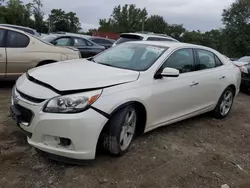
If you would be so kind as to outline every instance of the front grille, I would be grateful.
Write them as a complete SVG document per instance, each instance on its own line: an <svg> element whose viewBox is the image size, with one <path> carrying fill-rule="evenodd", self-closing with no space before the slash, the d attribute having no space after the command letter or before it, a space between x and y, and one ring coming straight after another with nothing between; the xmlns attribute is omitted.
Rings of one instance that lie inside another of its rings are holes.
<svg viewBox="0 0 250 188"><path fill-rule="evenodd" d="M44 99L43 99L32 97L21 92L22 91L17 90L17 91L20 95L21 97L25 99L34 103L40 103L46 100Z"/></svg>
<svg viewBox="0 0 250 188"><path fill-rule="evenodd" d="M20 117L22 121L29 123L31 122L33 116L33 112L32 111L17 104L15 106L20 113L21 113L21 117Z"/></svg>

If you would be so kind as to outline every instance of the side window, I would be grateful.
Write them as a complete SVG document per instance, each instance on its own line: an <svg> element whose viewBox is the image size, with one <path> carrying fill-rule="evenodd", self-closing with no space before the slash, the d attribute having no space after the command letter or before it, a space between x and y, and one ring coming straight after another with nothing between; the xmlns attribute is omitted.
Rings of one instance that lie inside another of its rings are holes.
<svg viewBox="0 0 250 188"><path fill-rule="evenodd" d="M151 41L159 41L159 39L155 37L148 37L148 39L146 40Z"/></svg>
<svg viewBox="0 0 250 188"><path fill-rule="evenodd" d="M99 43L100 43L99 39L92 39L93 42L98 44Z"/></svg>
<svg viewBox="0 0 250 188"><path fill-rule="evenodd" d="M8 31L7 43L7 47L12 48L23 48L27 47L30 41L29 37L28 37L25 35L24 34L13 31Z"/></svg>
<svg viewBox="0 0 250 188"><path fill-rule="evenodd" d="M94 45L90 42L86 40L87 46L92 46Z"/></svg>
<svg viewBox="0 0 250 188"><path fill-rule="evenodd" d="M5 30L1 29L0 30L0 47L4 47L4 36Z"/></svg>
<svg viewBox="0 0 250 188"><path fill-rule="evenodd" d="M87 46L87 41L83 39L78 38L74 38L74 46L77 46L75 47L80 46Z"/></svg>
<svg viewBox="0 0 250 188"><path fill-rule="evenodd" d="M159 38L159 41L172 41L173 43L173 40L165 38Z"/></svg>
<svg viewBox="0 0 250 188"><path fill-rule="evenodd" d="M153 41L173 41L173 40L165 38L151 37L150 37L146 40Z"/></svg>
<svg viewBox="0 0 250 188"><path fill-rule="evenodd" d="M178 69L180 72L181 73L191 72L195 70L194 62L194 58L193 51L192 49L180 49L172 54L166 61L163 65L163 69L164 68L168 67Z"/></svg>
<svg viewBox="0 0 250 188"><path fill-rule="evenodd" d="M55 40L55 45L58 46L70 46L71 40L70 38L58 38L60 39Z"/></svg>
<svg viewBox="0 0 250 188"><path fill-rule="evenodd" d="M103 40L104 42L102 43L112 45L112 42L108 40Z"/></svg>
<svg viewBox="0 0 250 188"><path fill-rule="evenodd" d="M223 65L222 63L216 55L214 55L216 64L217 67Z"/></svg>
<svg viewBox="0 0 250 188"><path fill-rule="evenodd" d="M204 50L197 50L198 57L198 61L196 65L196 70L200 70L213 68L217 66L216 65L215 55L211 52Z"/></svg>

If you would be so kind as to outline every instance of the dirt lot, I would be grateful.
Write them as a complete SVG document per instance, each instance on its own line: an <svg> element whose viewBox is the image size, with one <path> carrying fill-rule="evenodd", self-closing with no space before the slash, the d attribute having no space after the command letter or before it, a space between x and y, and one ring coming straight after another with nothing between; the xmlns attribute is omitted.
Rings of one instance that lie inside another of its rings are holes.
<svg viewBox="0 0 250 188"><path fill-rule="evenodd" d="M46 158L27 144L25 137L14 124L9 115L9 104L10 100L11 86L8 85L4 88L0 88L0 188L21 188L25 187L36 188L56 187L71 188L84 187L95 188L100 187L139 188L137 187L146 188L160 187L169 188L204 188L211 187L220 188L222 184L227 184L232 188L250 188L250 115L250 96L242 93L237 97L233 110L227 118L223 120L218 120L212 119L209 115L205 115L181 122L174 125L158 129L139 138L135 141L129 153L123 157L119 158L115 158L105 154L99 154L96 160L90 162L86 162L83 166L69 165L53 161Z"/></svg>

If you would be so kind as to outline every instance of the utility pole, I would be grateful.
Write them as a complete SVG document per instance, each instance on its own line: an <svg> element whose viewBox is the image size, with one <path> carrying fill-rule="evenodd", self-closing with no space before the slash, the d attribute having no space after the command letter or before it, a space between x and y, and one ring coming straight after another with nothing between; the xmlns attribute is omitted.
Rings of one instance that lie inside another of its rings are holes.
<svg viewBox="0 0 250 188"><path fill-rule="evenodd" d="M144 18L142 21L142 34L144 31Z"/></svg>
<svg viewBox="0 0 250 188"><path fill-rule="evenodd" d="M51 32L51 18L49 16L49 35Z"/></svg>

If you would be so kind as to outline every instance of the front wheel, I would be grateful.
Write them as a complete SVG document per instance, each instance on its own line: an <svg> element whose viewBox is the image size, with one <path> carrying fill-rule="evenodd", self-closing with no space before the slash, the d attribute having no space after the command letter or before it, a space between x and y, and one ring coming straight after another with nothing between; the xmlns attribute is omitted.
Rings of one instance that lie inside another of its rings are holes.
<svg viewBox="0 0 250 188"><path fill-rule="evenodd" d="M129 149L135 135L136 126L137 122L137 112L134 106L133 105L129 105L129 106L123 108L117 112L115 114L110 120L108 123L108 130L105 136L104 141L104 145L107 150L112 154L118 156L125 154Z"/></svg>
<svg viewBox="0 0 250 188"><path fill-rule="evenodd" d="M232 107L234 98L234 94L233 89L229 87L229 88L226 89L222 94L216 107L213 112L213 114L215 117L216 118L221 119L227 116L229 113Z"/></svg>

